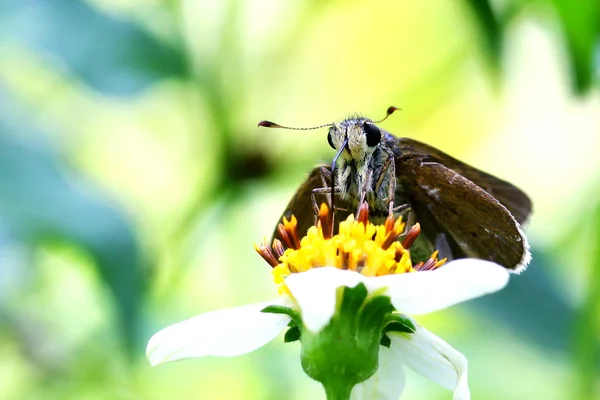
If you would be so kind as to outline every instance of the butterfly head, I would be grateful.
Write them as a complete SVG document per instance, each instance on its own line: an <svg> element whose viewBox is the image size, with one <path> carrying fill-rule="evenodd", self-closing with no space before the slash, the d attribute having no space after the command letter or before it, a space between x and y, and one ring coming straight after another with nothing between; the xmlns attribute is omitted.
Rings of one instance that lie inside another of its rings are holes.
<svg viewBox="0 0 600 400"><path fill-rule="evenodd" d="M370 119L359 117L346 119L331 126L328 133L328 142L331 147L336 150L341 151L340 158L347 160L354 160L359 161L365 159L374 152L381 140L382 134L381 130Z"/></svg>

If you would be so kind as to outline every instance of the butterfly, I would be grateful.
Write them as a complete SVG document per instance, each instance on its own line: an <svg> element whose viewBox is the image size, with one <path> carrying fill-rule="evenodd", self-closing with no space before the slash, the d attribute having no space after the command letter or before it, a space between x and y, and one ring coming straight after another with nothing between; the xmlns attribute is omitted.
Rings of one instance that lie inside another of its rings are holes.
<svg viewBox="0 0 600 400"><path fill-rule="evenodd" d="M299 234L303 235L313 223L319 197L325 196L335 203L335 219L339 220L355 210L365 200L369 205L371 219L375 222L381 221L391 212L402 214L409 223L419 222L422 230L419 240L410 250L416 259L438 248L440 257L452 259L471 257L496 262L512 272L521 272L528 264L531 258L528 241L521 227L532 211L532 202L524 192L512 184L460 161L436 148L413 139L397 137L377 126L398 109L390 106L384 119L376 122L361 116L352 116L341 121L312 128L290 128L268 121L259 122L259 126L293 129L313 129L328 127L328 143L337 153L331 165L317 165L300 185L281 216L289 219L293 213L297 218Z"/></svg>

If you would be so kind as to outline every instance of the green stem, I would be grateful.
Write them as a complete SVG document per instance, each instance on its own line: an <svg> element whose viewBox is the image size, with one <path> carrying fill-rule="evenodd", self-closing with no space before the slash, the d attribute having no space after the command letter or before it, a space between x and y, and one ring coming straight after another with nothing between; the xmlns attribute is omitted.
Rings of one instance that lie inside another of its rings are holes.
<svg viewBox="0 0 600 400"><path fill-rule="evenodd" d="M326 400L349 400L352 389L354 387L354 383L349 383L349 381L342 378L343 379L331 379L322 383L326 393Z"/></svg>

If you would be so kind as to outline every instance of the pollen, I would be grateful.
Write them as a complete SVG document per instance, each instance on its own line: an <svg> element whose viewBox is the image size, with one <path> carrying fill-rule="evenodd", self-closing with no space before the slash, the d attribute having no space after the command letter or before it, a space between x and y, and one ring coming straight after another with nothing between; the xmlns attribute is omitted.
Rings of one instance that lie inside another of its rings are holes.
<svg viewBox="0 0 600 400"><path fill-rule="evenodd" d="M285 217L276 230L281 240L276 239L270 244L265 238L262 244L254 246L256 250L273 268L272 272L274 281L281 293L287 292L284 279L293 273L305 272L313 268L328 267L355 271L366 276L377 276L433 270L443 265L447 259L438 260L438 251L434 252L428 259L413 265L410 256L410 248L420 233L420 225L417 223L405 232L405 223L391 215L386 219L384 225L375 225L368 221L368 204L364 203L359 209L356 218L351 214L345 221L339 222L338 233L334 235L331 216L328 205L322 204L319 211L316 224L310 228L304 237L299 238L296 219L293 215L289 220Z"/></svg>

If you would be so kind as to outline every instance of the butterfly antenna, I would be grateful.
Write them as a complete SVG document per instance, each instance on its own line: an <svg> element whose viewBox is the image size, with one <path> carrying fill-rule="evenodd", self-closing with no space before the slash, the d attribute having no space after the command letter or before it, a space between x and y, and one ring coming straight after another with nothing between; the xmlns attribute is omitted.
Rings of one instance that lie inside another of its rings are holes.
<svg viewBox="0 0 600 400"><path fill-rule="evenodd" d="M396 111L400 110L402 109L392 106L391 106L387 109L386 114L386 116L382 119L378 121L374 121L374 123L378 124L384 121L391 115Z"/></svg>
<svg viewBox="0 0 600 400"><path fill-rule="evenodd" d="M270 121L265 120L258 122L258 127L277 128L279 128L291 130L314 130L333 125L333 123L330 123L317 126L313 127L290 127L281 125Z"/></svg>

